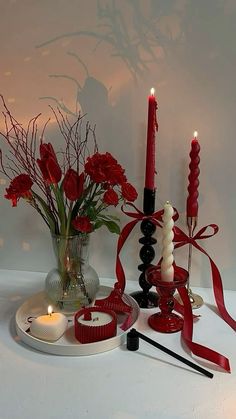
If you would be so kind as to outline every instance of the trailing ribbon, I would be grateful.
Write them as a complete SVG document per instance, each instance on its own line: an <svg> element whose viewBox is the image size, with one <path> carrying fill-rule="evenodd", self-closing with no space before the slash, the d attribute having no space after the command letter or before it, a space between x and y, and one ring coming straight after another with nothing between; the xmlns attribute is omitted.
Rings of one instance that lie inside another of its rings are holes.
<svg viewBox="0 0 236 419"><path fill-rule="evenodd" d="M174 310L183 316L184 316L184 306L178 302L176 298L174 298ZM198 314L198 315L192 313L192 316L193 320L198 319L202 316Z"/></svg>
<svg viewBox="0 0 236 419"><path fill-rule="evenodd" d="M152 285L159 287L161 283L166 285L166 291L169 287L176 288L182 300L183 304L180 311L183 316L183 328L181 333L181 337L192 353L202 358L212 362L224 369L228 372L230 372L230 367L229 360L223 355L209 348L199 344L193 341L193 321L194 317L192 313L192 309L188 293L183 281L185 279L187 279L188 273L186 270L174 264L174 274L175 282L168 282L164 283L161 279L161 267L159 263L156 267L149 268L149 280ZM173 310L177 311L176 308L176 299L175 304ZM182 285L180 284L182 279Z"/></svg>
<svg viewBox="0 0 236 419"><path fill-rule="evenodd" d="M209 238L213 236L217 233L219 229L216 224L210 224L200 229L192 238L191 238L180 229L178 227L174 227L174 236L175 248L181 247L187 244L192 244L194 247L207 256L210 262L212 276L213 288L216 303L220 314L223 319L232 329L236 331L236 322L230 315L227 310L225 306L223 288L221 277L220 273L216 265L212 259L208 254L195 240L201 240ZM204 234L209 227L213 230L211 234Z"/></svg>
<svg viewBox="0 0 236 419"><path fill-rule="evenodd" d="M123 293L125 288L125 275L123 267L121 263L120 257L120 253L122 249L125 242L130 234L137 223L146 219L151 220L153 223L161 228L163 226L159 223L162 220L163 210L160 210L150 215L147 215L140 211L135 205L131 203L127 203L126 206L130 206L130 207L134 208L135 212L131 211L126 211L123 205L121 209L123 213L130 217L134 219L134 220L125 225L121 232L119 237L117 246L116 265L116 277L118 281L115 285L116 290L118 288L121 293ZM175 216L177 220L178 214L175 209Z"/></svg>
<svg viewBox="0 0 236 419"><path fill-rule="evenodd" d="M192 309L187 290L185 287L178 287L178 291L183 302L184 308L184 321L183 328L181 332L181 336L185 343L191 351L195 355L210 361L216 364L221 367L228 372L230 372L230 366L228 358L213 350L202 345L196 343L192 340L193 336L193 326Z"/></svg>

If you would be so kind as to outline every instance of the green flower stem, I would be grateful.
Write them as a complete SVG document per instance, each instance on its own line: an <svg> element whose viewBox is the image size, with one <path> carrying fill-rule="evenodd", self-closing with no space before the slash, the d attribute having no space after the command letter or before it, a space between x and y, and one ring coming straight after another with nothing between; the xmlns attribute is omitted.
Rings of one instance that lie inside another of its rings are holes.
<svg viewBox="0 0 236 419"><path fill-rule="evenodd" d="M68 241L67 235L66 237L61 237L59 236L57 245L58 255L58 270L60 274L62 283L62 286L63 292L66 292L70 282L69 276L67 270L65 266L66 256Z"/></svg>
<svg viewBox="0 0 236 419"><path fill-rule="evenodd" d="M69 210L68 212L67 223L66 232L66 236L70 235L69 234L71 225L70 226L71 222L72 210L73 206L73 202L70 202Z"/></svg>
<svg viewBox="0 0 236 419"><path fill-rule="evenodd" d="M58 229L57 222L52 213L49 207L45 202L38 194L33 191L32 190L33 200L33 204L32 204L34 207L44 219L44 215L45 213L46 220L51 232L56 233ZM41 210L37 204L38 201L40 205L44 212L44 214L43 214Z"/></svg>
<svg viewBox="0 0 236 419"><path fill-rule="evenodd" d="M94 191L91 193L91 198L90 196L89 201L93 201L94 198L96 194L98 188L98 184L94 183L96 184L93 184L93 187L95 185Z"/></svg>
<svg viewBox="0 0 236 419"><path fill-rule="evenodd" d="M61 234L64 235L65 235L66 229L66 217L65 206L64 202L63 197L58 186L53 184L51 186L55 196L57 204L59 217L61 224Z"/></svg>

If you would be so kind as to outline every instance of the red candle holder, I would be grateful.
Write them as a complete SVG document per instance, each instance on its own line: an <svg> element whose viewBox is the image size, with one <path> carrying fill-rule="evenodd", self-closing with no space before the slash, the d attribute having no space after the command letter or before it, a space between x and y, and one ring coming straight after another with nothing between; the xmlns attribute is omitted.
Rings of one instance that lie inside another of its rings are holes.
<svg viewBox="0 0 236 419"><path fill-rule="evenodd" d="M184 269L178 266L174 266L174 280L170 282L164 281L161 278L160 266L152 267L147 270L146 275L147 281L151 284L155 286L160 297L159 303L159 307L161 311L150 316L148 320L150 327L156 331L164 333L173 333L179 331L183 328L183 318L177 314L172 312L174 305L174 297L175 290L186 285L188 278L188 272Z"/></svg>

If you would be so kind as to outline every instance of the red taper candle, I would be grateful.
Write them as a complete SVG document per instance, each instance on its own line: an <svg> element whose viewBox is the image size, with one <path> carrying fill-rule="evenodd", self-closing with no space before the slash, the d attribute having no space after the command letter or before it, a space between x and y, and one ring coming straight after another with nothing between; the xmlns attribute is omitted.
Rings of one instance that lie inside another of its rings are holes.
<svg viewBox="0 0 236 419"><path fill-rule="evenodd" d="M155 133L158 129L157 121L156 116L157 104L155 96L155 91L153 87L150 93L151 93L148 99L148 119L147 134L146 157L146 167L145 184L145 188L151 190L155 190L155 179L154 181L155 173Z"/></svg>
<svg viewBox="0 0 236 419"><path fill-rule="evenodd" d="M187 218L197 218L198 214L198 200L199 192L198 194L199 178L200 171L199 167L200 159L199 155L200 151L200 146L197 138L198 134L196 130L194 133L194 137L191 144L190 158L191 160L189 166L190 172L188 177L189 183L188 187L187 210L186 208L187 214Z"/></svg>

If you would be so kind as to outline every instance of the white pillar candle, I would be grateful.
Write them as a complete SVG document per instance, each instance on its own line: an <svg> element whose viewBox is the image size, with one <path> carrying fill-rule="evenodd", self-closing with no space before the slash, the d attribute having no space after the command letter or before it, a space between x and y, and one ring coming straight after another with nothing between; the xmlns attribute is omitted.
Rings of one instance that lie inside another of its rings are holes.
<svg viewBox="0 0 236 419"><path fill-rule="evenodd" d="M163 223L162 234L162 251L161 274L161 279L164 281L171 282L174 278L174 271L173 262L174 260L173 255L173 251L174 247L173 242L174 235L173 230L174 224L173 217L174 211L172 207L168 201L167 201L164 207Z"/></svg>
<svg viewBox="0 0 236 419"><path fill-rule="evenodd" d="M63 335L67 328L68 322L66 316L61 313L53 313L51 305L48 308L48 314L40 316L33 320L30 327L31 334L35 337L39 339L50 341L55 341L59 339Z"/></svg>

